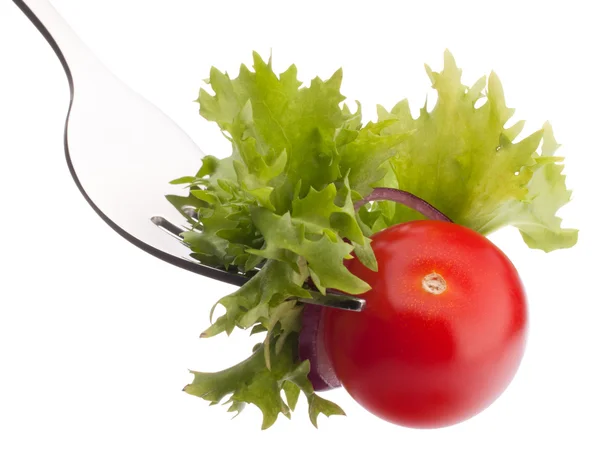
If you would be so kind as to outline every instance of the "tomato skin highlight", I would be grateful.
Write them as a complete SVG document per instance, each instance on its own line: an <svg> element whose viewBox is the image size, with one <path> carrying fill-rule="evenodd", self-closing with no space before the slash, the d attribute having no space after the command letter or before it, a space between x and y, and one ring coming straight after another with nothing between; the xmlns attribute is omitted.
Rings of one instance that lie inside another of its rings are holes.
<svg viewBox="0 0 600 471"><path fill-rule="evenodd" d="M354 258L348 265L350 271L371 285L372 289L361 296L367 301L366 309L360 313L327 308L324 312L325 344L336 374L349 394L366 409L386 421L413 428L436 428L456 424L476 415L496 400L511 382L519 366L525 350L528 322L526 295L517 271L506 255L485 237L463 226L442 221L413 221L388 228L373 236L372 246L379 264L379 271L374 273Z"/></svg>

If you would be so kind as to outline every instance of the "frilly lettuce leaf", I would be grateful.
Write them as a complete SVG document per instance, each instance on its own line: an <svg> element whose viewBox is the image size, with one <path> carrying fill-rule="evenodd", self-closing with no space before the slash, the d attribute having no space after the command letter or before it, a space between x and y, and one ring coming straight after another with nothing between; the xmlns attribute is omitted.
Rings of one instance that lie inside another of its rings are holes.
<svg viewBox="0 0 600 471"><path fill-rule="evenodd" d="M504 226L513 226L518 228L529 247L549 251L573 246L577 240L577 230L561 228L561 220L555 213L570 200L571 193L566 188L560 158L553 157L557 147L549 122L534 133L517 140L525 122L520 121L507 128L506 124L515 112L506 106L503 90L498 76L492 72L488 78L482 77L470 88L461 83L461 72L450 53L446 51L443 72L437 73L426 67L427 72L438 95L437 102L431 113L423 106L417 119L412 118L407 100L401 101L389 111L380 106L377 114L381 122L394 124L386 126L383 134L410 133L391 162L397 187L417 195L436 207L456 222L486 235ZM411 210L398 206L389 214L390 205L386 204L389 215L377 224L386 226L417 218ZM476 101L485 97L484 103L476 108Z"/></svg>
<svg viewBox="0 0 600 471"><path fill-rule="evenodd" d="M260 409L263 415L262 430L272 427L280 414L291 419L291 412L295 409L300 392L304 393L308 403L310 420L316 428L319 414L327 416L336 415L345 415L340 407L316 394L307 376L310 367L308 360L302 362L294 361L295 356L294 351L298 336L291 336L286 339L279 354L270 354L270 368L267 368L265 360L265 344L259 344L249 358L230 368L216 373L191 372L194 376L193 381L184 388L185 392L202 398L214 404L223 403L229 405L228 411L239 414L247 404L254 404ZM269 343L275 344L276 340L271 339ZM282 397L282 390L285 396L285 401Z"/></svg>
<svg viewBox="0 0 600 471"><path fill-rule="evenodd" d="M501 83L494 72L469 87L461 83L461 71L448 51L441 73L425 68L439 99L431 112L424 106L414 119L406 99L388 110L378 106L378 122L362 123L361 103L353 113L340 92L342 73L339 69L327 80L316 78L304 87L298 80L295 65L277 76L270 63L254 53L253 71L242 65L236 78L213 68L207 81L213 92L201 89L198 99L201 117L216 123L231 144L232 152L227 158L205 157L197 174L179 178L171 183L187 186L187 196L167 196L193 227L182 235L197 261L254 275L244 286L215 303L210 324L201 337L229 334L236 328L249 329L251 334L265 333L265 339L246 361L218 373L193 372L194 380L184 390L216 404L228 396L229 411L239 413L247 402L258 406L263 414L263 428L271 427L281 413L289 417L302 391L307 397L312 424L319 415L344 414L338 406L314 394L307 376L311 365L297 358L297 338L301 328L303 300L310 297L309 283L322 293L334 289L353 294L365 293L370 287L347 270L343 261L354 256L374 271L378 265L370 246L370 236L386 227L421 217L411 210L391 202L377 202L363 206L357 214L353 203L369 194L376 185L406 190L428 201L457 222L487 235L503 226L516 226L529 246L547 251L573 246L577 239L577 230L563 228L556 212L571 199L571 192L566 189L561 157L554 156L558 147L549 124L518 141L524 122L505 127L515 111L506 106ZM212 316L218 306L226 311L215 320ZM475 105L483 97L483 106Z"/></svg>

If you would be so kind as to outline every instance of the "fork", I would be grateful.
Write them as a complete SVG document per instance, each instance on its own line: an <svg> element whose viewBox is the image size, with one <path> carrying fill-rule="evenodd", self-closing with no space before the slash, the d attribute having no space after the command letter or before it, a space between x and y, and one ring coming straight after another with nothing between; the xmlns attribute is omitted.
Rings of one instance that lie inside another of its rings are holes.
<svg viewBox="0 0 600 471"><path fill-rule="evenodd" d="M64 147L68 168L78 188L88 203L106 223L126 240L150 254L174 265L209 278L240 287L249 280L252 274L205 265L190 257L190 250L183 242L182 233L192 229L189 221L164 197L168 194L177 194L169 182L183 175L195 174L204 155L188 135L156 107L129 88L104 66L75 33L48 0L13 0L48 42L63 66L70 88L70 104L64 132ZM362 299L335 293L322 294L311 290L311 298L298 300L302 302L360 312L366 303Z"/></svg>

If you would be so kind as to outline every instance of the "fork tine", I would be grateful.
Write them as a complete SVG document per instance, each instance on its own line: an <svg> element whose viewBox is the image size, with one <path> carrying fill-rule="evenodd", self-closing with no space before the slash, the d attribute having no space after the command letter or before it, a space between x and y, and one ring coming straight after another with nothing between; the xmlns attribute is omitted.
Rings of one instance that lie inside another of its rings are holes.
<svg viewBox="0 0 600 471"><path fill-rule="evenodd" d="M326 307L331 307L353 311L362 311L366 302L362 299L346 295L329 293L324 295L316 291L310 291L312 298L302 298L297 301ZM238 286L242 285L252 277L238 272L237 273L214 267L209 267L196 262L199 266L206 267L211 272L202 275ZM184 243L182 233L188 230L169 221L161 216L153 216L150 219L156 226L182 243ZM257 273L259 269L257 269L253 274ZM187 215L193 219L191 214Z"/></svg>
<svg viewBox="0 0 600 471"><path fill-rule="evenodd" d="M188 218L196 223L200 222L199 221L198 214L196 210L193 207L189 206L185 206L181 208L182 212L185 213Z"/></svg>
<svg viewBox="0 0 600 471"><path fill-rule="evenodd" d="M354 311L362 311L366 305L366 301L363 299L351 296L338 294L329 294L323 295L318 292L310 290L312 298L310 299L301 298L297 300L307 304L319 305L325 307L331 307L339 309Z"/></svg>
<svg viewBox="0 0 600 471"><path fill-rule="evenodd" d="M161 229L165 232L173 236L181 242L183 243L184 239L181 234L187 230L180 226L175 225L161 216L154 216L150 218L151 222Z"/></svg>

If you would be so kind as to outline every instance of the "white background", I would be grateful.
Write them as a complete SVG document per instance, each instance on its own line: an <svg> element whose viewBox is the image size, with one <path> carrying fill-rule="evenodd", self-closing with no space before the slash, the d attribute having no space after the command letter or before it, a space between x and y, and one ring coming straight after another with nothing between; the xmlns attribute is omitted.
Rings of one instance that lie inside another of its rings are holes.
<svg viewBox="0 0 600 471"><path fill-rule="evenodd" d="M44 40L11 1L0 2L0 294L0 469L13 471L40 469L89 470L246 469L250 470L351 468L425 470L463 470L600 469L597 422L600 418L598 271L598 116L599 36L591 1L545 2L455 2L217 1L58 0L54 3L114 73L169 114L208 153L225 154L228 149L216 128L203 123L193 101L212 64L234 73L241 62L250 62L253 48L267 57L271 48L279 71L296 61L303 79L328 75L341 66L345 70L344 94L362 102L370 118L377 102L390 106L406 96L420 107L430 86L422 64L440 69L444 48L452 50L468 84L494 68L502 80L508 102L532 131L550 119L566 159L567 186L574 189L573 200L561 213L567 226L581 229L577 247L548 254L527 249L514 230L504 230L492 236L520 270L530 298L531 329L526 357L513 384L491 408L463 424L435 431L417 431L389 425L362 410L340 389L325 395L344 407L348 417L321 418L319 431L310 426L303 401L290 421L282 417L269 431L260 431L260 415L250 407L232 422L222 407L213 407L180 391L190 378L186 369L217 370L244 358L251 344L244 333L229 339L199 340L198 335L208 324L208 308L231 288L167 265L130 245L101 221L78 193L64 162L62 136L69 91L61 66Z"/></svg>

